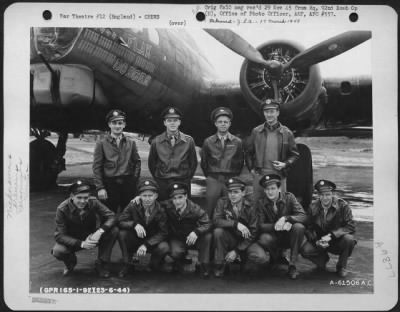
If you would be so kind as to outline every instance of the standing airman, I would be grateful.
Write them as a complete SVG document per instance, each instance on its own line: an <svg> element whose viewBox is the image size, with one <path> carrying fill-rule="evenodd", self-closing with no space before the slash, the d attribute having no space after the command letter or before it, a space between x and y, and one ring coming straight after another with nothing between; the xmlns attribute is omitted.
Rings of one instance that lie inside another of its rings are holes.
<svg viewBox="0 0 400 312"><path fill-rule="evenodd" d="M239 176L244 166L244 152L241 139L231 134L229 131L233 117L232 111L228 108L222 107L217 107L211 114L211 119L214 123L217 129L217 133L205 139L201 152L201 167L206 177L206 208L210 218L212 218L215 206L219 197L226 194L226 188L225 183L234 176Z"/></svg>
<svg viewBox="0 0 400 312"><path fill-rule="evenodd" d="M109 112L106 117L110 131L104 138L96 142L94 153L93 167L94 179L99 199L105 202L110 209L116 213L124 208L135 195L137 181L140 175L141 167L141 160L135 142L122 133L126 125L126 114L120 110L114 109Z"/></svg>
<svg viewBox="0 0 400 312"><path fill-rule="evenodd" d="M192 137L179 131L179 127L181 123L182 113L178 108L170 107L162 112L166 131L154 139L151 144L148 161L149 170L159 186L159 201L168 199L168 186L175 181L179 181L188 185L188 190L189 198L191 193L190 188L190 184L197 167L197 156L194 141Z"/></svg>
<svg viewBox="0 0 400 312"><path fill-rule="evenodd" d="M247 149L246 156L247 167L254 177L253 182L254 202L256 203L261 196L263 196L264 191L259 182L262 176L266 174L278 174L281 178L281 188L284 193L286 190L286 179L287 173L291 165L298 159L299 155L293 134L289 129L278 121L278 117L280 113L280 103L272 99L268 99L261 105L266 121L264 124L260 125L253 129Z"/></svg>

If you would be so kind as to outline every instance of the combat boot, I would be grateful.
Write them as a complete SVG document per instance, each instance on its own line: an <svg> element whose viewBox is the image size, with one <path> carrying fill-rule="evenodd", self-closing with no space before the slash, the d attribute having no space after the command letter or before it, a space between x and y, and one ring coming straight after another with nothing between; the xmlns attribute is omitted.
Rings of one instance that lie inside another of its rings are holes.
<svg viewBox="0 0 400 312"><path fill-rule="evenodd" d="M109 268L108 264L106 262L99 259L97 259L95 265L95 269L99 277L105 278L109 278L111 274Z"/></svg>
<svg viewBox="0 0 400 312"><path fill-rule="evenodd" d="M223 264L215 264L214 269L214 276L218 278L222 278L224 276L225 270L225 265Z"/></svg>
<svg viewBox="0 0 400 312"><path fill-rule="evenodd" d="M343 278L347 276L348 272L349 271L345 270L347 269L341 266L337 266L336 268L336 272L339 277Z"/></svg>
<svg viewBox="0 0 400 312"><path fill-rule="evenodd" d="M203 277L205 278L209 277L210 273L210 264L208 263L201 263L200 266L200 271Z"/></svg>
<svg viewBox="0 0 400 312"><path fill-rule="evenodd" d="M124 263L124 264L121 270L119 271L118 276L118 277L122 278L126 277L126 276L134 271L134 266L132 266L132 265L128 263Z"/></svg>
<svg viewBox="0 0 400 312"><path fill-rule="evenodd" d="M328 263L330 258L329 257L326 253L324 256L317 258L319 259L314 260L314 262L317 266L316 270L318 271L316 272L325 272L327 270L326 267L327 263Z"/></svg>
<svg viewBox="0 0 400 312"><path fill-rule="evenodd" d="M288 270L288 274L290 278L290 279L294 280L297 279L297 278L299 274L295 265L289 265Z"/></svg>
<svg viewBox="0 0 400 312"><path fill-rule="evenodd" d="M71 274L73 272L74 268L75 267L77 263L77 259L75 254L72 254L70 258L70 259L64 261L64 264L65 266L63 270L63 276L67 276Z"/></svg>

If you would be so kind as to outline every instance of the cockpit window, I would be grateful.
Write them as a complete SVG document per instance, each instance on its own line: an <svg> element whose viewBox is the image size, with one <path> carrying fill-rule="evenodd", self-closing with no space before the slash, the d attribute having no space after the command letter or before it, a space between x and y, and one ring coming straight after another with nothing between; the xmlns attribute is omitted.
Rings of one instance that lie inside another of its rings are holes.
<svg viewBox="0 0 400 312"><path fill-rule="evenodd" d="M47 60L52 61L56 60L66 55L72 48L82 29L80 28L53 28L48 27L44 28L33 28L34 43L36 51L41 53L45 56Z"/></svg>

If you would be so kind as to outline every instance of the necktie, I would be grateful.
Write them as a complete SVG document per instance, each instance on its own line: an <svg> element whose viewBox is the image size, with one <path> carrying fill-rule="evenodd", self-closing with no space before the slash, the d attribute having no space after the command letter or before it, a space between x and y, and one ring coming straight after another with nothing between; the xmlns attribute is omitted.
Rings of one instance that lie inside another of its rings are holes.
<svg viewBox="0 0 400 312"><path fill-rule="evenodd" d="M174 146L176 142L176 140L175 136L171 136L171 146Z"/></svg>
<svg viewBox="0 0 400 312"><path fill-rule="evenodd" d="M274 202L273 209L275 214L278 214L278 206L277 208L276 202Z"/></svg>
<svg viewBox="0 0 400 312"><path fill-rule="evenodd" d="M145 209L145 217L146 223L147 225L150 216L150 212L149 209Z"/></svg>
<svg viewBox="0 0 400 312"><path fill-rule="evenodd" d="M81 210L79 216L80 214L80 218L82 222L85 217L86 217L87 213L88 213L86 209L82 209L84 210Z"/></svg>
<svg viewBox="0 0 400 312"><path fill-rule="evenodd" d="M327 221L327 217L328 209L323 209L323 224L326 225Z"/></svg>
<svg viewBox="0 0 400 312"><path fill-rule="evenodd" d="M234 205L233 208L233 210L237 218L239 217L239 209L237 205Z"/></svg>
<svg viewBox="0 0 400 312"><path fill-rule="evenodd" d="M220 139L222 148L224 149L225 143L225 137L221 137Z"/></svg>
<svg viewBox="0 0 400 312"><path fill-rule="evenodd" d="M121 137L116 137L116 143L118 147L119 147L121 139Z"/></svg>

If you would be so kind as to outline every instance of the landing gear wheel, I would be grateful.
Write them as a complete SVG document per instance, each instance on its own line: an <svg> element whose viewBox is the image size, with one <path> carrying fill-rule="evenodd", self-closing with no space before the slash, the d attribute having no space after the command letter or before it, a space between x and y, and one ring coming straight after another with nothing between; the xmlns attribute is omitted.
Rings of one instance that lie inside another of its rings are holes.
<svg viewBox="0 0 400 312"><path fill-rule="evenodd" d="M287 183L287 187L288 191L294 194L299 200L306 212L312 200L313 188L313 178L312 157L310 149L306 145L302 144L297 144L297 147L300 154L299 158L290 169L288 174Z"/></svg>
<svg viewBox="0 0 400 312"><path fill-rule="evenodd" d="M57 186L56 181L58 173L57 156L56 149L54 145L50 142L46 140L42 139L36 139L30 143L30 189L33 191L39 191L49 189Z"/></svg>

